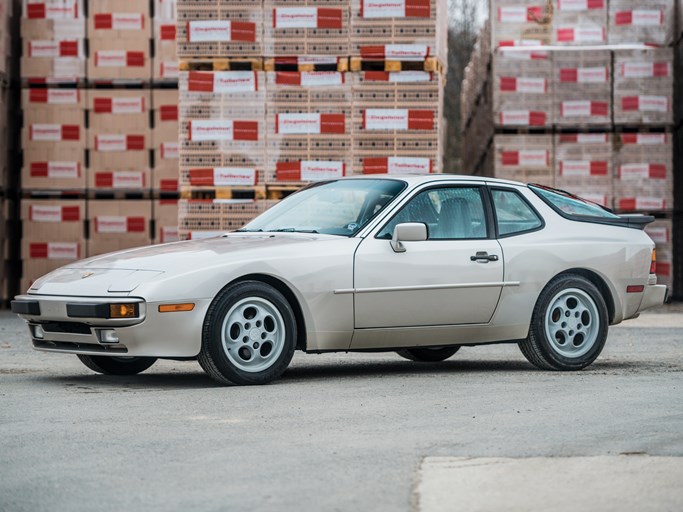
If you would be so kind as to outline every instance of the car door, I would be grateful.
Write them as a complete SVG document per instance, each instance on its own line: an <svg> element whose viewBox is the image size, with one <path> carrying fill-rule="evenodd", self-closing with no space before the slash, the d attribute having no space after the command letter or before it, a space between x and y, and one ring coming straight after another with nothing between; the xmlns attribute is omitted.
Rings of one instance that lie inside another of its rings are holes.
<svg viewBox="0 0 683 512"><path fill-rule="evenodd" d="M487 206L488 198L485 188L477 184L464 185L433 186L416 192L395 215L364 239L356 251L354 263L355 329L471 324L484 324L489 322L495 311L503 283L503 260L500 246L494 237ZM428 239L420 242L404 242L405 252L394 252L390 242L394 227L403 222L422 222L428 226Z"/></svg>

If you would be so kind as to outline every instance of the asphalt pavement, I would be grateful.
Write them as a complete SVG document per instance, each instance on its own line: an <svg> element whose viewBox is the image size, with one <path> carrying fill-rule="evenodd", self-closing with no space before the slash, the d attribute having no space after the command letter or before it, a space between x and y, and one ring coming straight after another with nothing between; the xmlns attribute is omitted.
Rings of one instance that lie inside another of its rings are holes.
<svg viewBox="0 0 683 512"><path fill-rule="evenodd" d="M412 363L392 354L360 354L296 355L290 369L275 384L259 387L219 387L203 374L197 363L161 361L140 376L118 378L93 374L74 357L32 351L22 322L7 312L0 312L0 511L162 511L185 510L218 511L428 511L425 503L440 504L442 510L469 510L461 494L450 492L437 499L422 492L448 489L453 479L423 481L432 461L545 458L588 461L587 482L601 476L609 483L622 473L643 474L642 464L629 473L589 464L591 460L619 461L623 457L651 457L668 461L667 471L683 483L680 458L683 454L683 308L647 315L612 329L604 353L588 370L572 373L542 372L529 365L515 346L503 345L463 348L446 363ZM652 510L683 510L679 497L654 493ZM550 468L538 482L539 487L562 477L564 469ZM498 488L495 479L484 482L481 493ZM511 502L503 500L497 510L512 510ZM601 487L618 491L619 485Z"/></svg>

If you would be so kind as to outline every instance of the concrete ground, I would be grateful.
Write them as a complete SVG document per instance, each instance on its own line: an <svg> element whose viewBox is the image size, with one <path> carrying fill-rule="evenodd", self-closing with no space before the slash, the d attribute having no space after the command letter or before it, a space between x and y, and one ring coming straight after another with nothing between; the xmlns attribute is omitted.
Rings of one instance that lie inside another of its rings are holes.
<svg viewBox="0 0 683 512"><path fill-rule="evenodd" d="M74 357L32 351L22 323L9 313L0 313L0 511L109 511L134 510L297 511L534 510L513 507L525 493L512 484L527 474L536 479L546 510L562 509L568 487L582 474L587 503L610 503L605 498L620 496L635 474L667 486L657 474L683 481L680 459L683 452L683 318L681 307L647 315L612 329L604 353L589 369L574 373L542 372L529 365L516 347L503 345L465 348L445 363L422 364L406 361L393 354L297 355L283 379L264 387L218 387L193 362L160 362L140 376L119 378L94 375ZM652 510L683 510L681 496L662 491L638 493ZM461 460L503 458L493 478ZM482 508L492 492L500 499L492 509ZM640 510L637 500L619 510ZM656 461L654 465L625 461ZM603 486L590 486L601 478Z"/></svg>

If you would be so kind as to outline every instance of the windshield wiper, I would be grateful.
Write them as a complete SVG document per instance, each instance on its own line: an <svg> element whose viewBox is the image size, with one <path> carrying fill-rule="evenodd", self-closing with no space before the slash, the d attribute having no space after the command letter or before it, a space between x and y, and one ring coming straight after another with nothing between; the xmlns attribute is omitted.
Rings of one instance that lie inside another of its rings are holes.
<svg viewBox="0 0 683 512"><path fill-rule="evenodd" d="M305 233L318 234L320 233L316 230L311 230L292 228L278 228L280 229L268 230L268 232L296 232Z"/></svg>

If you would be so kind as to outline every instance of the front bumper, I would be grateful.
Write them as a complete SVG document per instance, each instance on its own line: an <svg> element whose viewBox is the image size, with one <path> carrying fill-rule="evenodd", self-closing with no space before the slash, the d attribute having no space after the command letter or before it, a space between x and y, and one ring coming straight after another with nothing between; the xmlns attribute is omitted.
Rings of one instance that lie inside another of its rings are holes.
<svg viewBox="0 0 683 512"><path fill-rule="evenodd" d="M201 335L204 318L211 299L192 300L195 304L194 310L187 312L158 313L158 305L167 303L149 303L140 298L130 297L67 297L32 295L17 296L11 309L28 323L33 346L36 350L87 355L98 355L184 358L197 356L201 347ZM132 319L112 319L68 316L69 304L91 305L123 303L138 303L139 317ZM103 335L104 331L114 331L119 342L107 341Z"/></svg>

